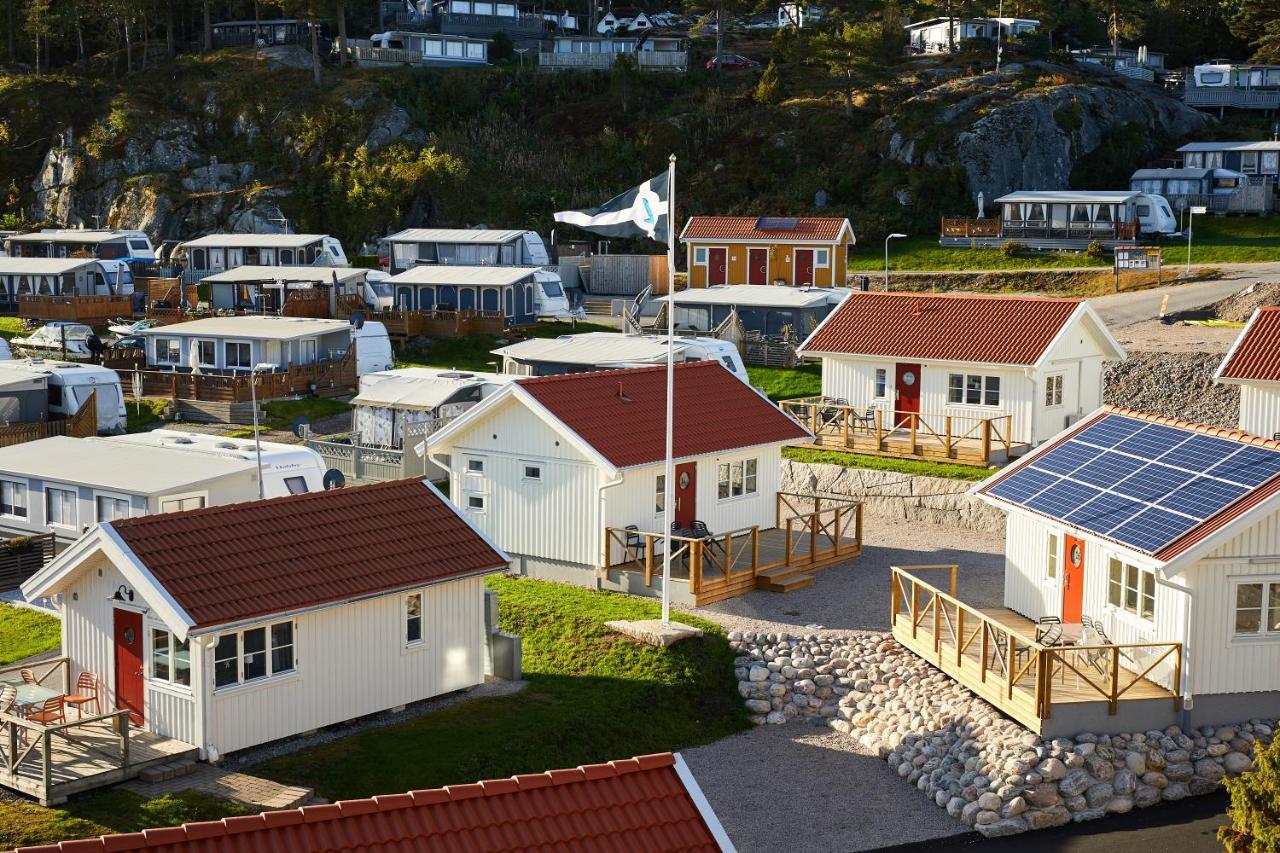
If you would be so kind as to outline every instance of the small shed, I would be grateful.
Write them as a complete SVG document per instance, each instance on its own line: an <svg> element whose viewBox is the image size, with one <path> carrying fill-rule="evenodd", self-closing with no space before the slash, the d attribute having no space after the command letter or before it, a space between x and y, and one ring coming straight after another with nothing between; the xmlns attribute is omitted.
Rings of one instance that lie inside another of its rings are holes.
<svg viewBox="0 0 1280 853"><path fill-rule="evenodd" d="M1214 378L1219 382L1238 386L1240 394L1239 429L1254 435L1280 439L1280 306L1262 306L1257 308L1219 367Z"/></svg>
<svg viewBox="0 0 1280 853"><path fill-rule="evenodd" d="M836 217L710 216L694 215L688 221L679 239L685 246L690 289L725 285L769 285L839 287L844 286L849 250L856 242L849 220Z"/></svg>
<svg viewBox="0 0 1280 853"><path fill-rule="evenodd" d="M393 288L395 303L400 310L435 311L466 311L483 312L502 317L504 325L527 325L537 321L536 286L535 275L540 268L513 266L470 266L447 264L427 264L413 267L391 277L386 283Z"/></svg>

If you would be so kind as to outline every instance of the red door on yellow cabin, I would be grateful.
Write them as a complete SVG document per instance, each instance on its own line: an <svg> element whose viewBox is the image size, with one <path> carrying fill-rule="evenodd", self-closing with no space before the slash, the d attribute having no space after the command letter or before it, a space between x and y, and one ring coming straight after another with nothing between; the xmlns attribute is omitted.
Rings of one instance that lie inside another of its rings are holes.
<svg viewBox="0 0 1280 853"><path fill-rule="evenodd" d="M710 248L708 252L708 286L725 285L727 278L727 248Z"/></svg>
<svg viewBox="0 0 1280 853"><path fill-rule="evenodd" d="M755 285L768 285L768 248L749 248L748 253L748 284Z"/></svg>
<svg viewBox="0 0 1280 853"><path fill-rule="evenodd" d="M794 286L812 286L814 282L814 251L810 249L796 249L794 253L795 268L794 281Z"/></svg>

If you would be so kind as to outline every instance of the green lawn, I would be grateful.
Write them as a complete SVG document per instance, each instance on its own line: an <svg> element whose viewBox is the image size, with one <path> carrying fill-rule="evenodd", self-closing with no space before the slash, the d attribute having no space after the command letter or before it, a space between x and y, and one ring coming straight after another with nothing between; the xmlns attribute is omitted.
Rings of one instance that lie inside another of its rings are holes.
<svg viewBox="0 0 1280 853"><path fill-rule="evenodd" d="M474 335L460 338L434 338L425 350L404 350L397 353L397 366L420 366L491 372L496 369L498 358L492 354L492 350L500 346L498 337L490 335ZM568 322L554 321L540 323L522 330L527 337L549 338L562 335L599 331L618 332L617 328L604 324L588 322L579 322L575 325Z"/></svg>
<svg viewBox="0 0 1280 853"><path fill-rule="evenodd" d="M635 643L605 629L606 620L658 618L659 603L539 581L501 577L489 579L488 586L500 594L500 627L523 636L524 673L529 685L519 694L468 701L394 726L364 731L332 743L253 766L249 772L281 781L314 786L319 794L334 800L503 777L682 748L716 739L749 727L733 675L733 654L720 630L710 622L680 615L681 620L705 629L707 635L663 650Z"/></svg>
<svg viewBox="0 0 1280 853"><path fill-rule="evenodd" d="M0 604L0 665L6 665L30 656L57 648L60 642L60 621L55 617L24 607L18 607L8 604Z"/></svg>
<svg viewBox="0 0 1280 853"><path fill-rule="evenodd" d="M789 399L821 395L821 365L817 363L806 363L793 368L777 368L748 366L747 371L750 384L764 392L774 402Z"/></svg>
<svg viewBox="0 0 1280 853"><path fill-rule="evenodd" d="M18 335L24 331L24 322L21 318L15 317L0 317L0 337L8 339Z"/></svg>
<svg viewBox="0 0 1280 853"><path fill-rule="evenodd" d="M225 817L255 813L253 809L193 792L182 792L148 800L126 791L118 789L75 799L61 808L45 808L25 800L0 800L0 850L21 846L50 844L69 839L94 837L105 834L135 832L150 828L173 826L188 822L219 820Z"/></svg>
<svg viewBox="0 0 1280 853"><path fill-rule="evenodd" d="M1192 264L1202 264L1269 262L1280 261L1280 217L1223 217L1206 216L1195 218L1192 239ZM1186 262L1186 241L1166 241L1163 255L1166 266Z"/></svg>
<svg viewBox="0 0 1280 853"><path fill-rule="evenodd" d="M785 447L782 452L784 458L799 462L831 464L846 467L896 472L910 475L939 477L974 482L984 480L992 474L991 470L985 468L942 462L922 461L809 448Z"/></svg>
<svg viewBox="0 0 1280 853"><path fill-rule="evenodd" d="M311 422L345 412L349 411L351 407L349 403L338 400L319 398L305 398L294 400L278 400L264 403L262 407L265 415L264 428L278 430L292 430L294 420L299 416L307 418Z"/></svg>
<svg viewBox="0 0 1280 853"><path fill-rule="evenodd" d="M151 398L144 398L140 401L130 399L126 401L126 431L130 433L143 432L158 428L162 425L162 414L167 406L169 401L165 399Z"/></svg>

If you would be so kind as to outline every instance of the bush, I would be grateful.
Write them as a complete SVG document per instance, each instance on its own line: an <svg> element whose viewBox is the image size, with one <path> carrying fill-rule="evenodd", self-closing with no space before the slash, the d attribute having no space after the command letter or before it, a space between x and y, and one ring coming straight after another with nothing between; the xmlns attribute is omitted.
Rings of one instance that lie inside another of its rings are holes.
<svg viewBox="0 0 1280 853"><path fill-rule="evenodd" d="M765 105L777 104L781 99L781 81L775 63L771 60L763 72L757 84L754 95L756 102Z"/></svg>
<svg viewBox="0 0 1280 853"><path fill-rule="evenodd" d="M1093 259L1101 259L1106 257L1108 253L1106 248L1101 242L1094 240L1089 243L1085 251L1086 256Z"/></svg>
<svg viewBox="0 0 1280 853"><path fill-rule="evenodd" d="M1013 258L1026 251L1026 246L1015 241L1009 241L1002 244L1000 248L1001 254L1007 258Z"/></svg>
<svg viewBox="0 0 1280 853"><path fill-rule="evenodd" d="M1280 853L1280 737L1265 747L1257 747L1254 770L1238 777L1224 779L1224 784L1230 796L1229 816L1232 823L1219 829L1217 836L1229 853Z"/></svg>
<svg viewBox="0 0 1280 853"><path fill-rule="evenodd" d="M488 56L491 62L496 63L510 59L515 56L514 48L514 44L511 38L504 32L499 31L494 33L491 37L491 41L488 52Z"/></svg>

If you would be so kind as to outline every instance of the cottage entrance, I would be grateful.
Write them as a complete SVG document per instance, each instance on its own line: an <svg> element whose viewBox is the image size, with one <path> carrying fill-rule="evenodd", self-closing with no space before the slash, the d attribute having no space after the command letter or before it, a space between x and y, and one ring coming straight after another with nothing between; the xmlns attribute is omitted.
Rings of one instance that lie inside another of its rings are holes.
<svg viewBox="0 0 1280 853"><path fill-rule="evenodd" d="M675 525L682 530L691 529L696 518L696 462L687 462L675 466Z"/></svg>
<svg viewBox="0 0 1280 853"><path fill-rule="evenodd" d="M755 285L768 285L768 248L749 248L748 253L748 284Z"/></svg>
<svg viewBox="0 0 1280 853"><path fill-rule="evenodd" d="M113 614L115 689L118 709L127 709L132 723L140 726L143 722L144 693L143 688L143 638L142 615L136 612L119 609L114 609Z"/></svg>
<svg viewBox="0 0 1280 853"><path fill-rule="evenodd" d="M727 248L709 248L708 253L708 286L725 285L727 280Z"/></svg>
<svg viewBox="0 0 1280 853"><path fill-rule="evenodd" d="M814 251L810 249L797 249L794 253L794 286L812 286L814 282Z"/></svg>
<svg viewBox="0 0 1280 853"><path fill-rule="evenodd" d="M896 376L895 387L897 398L895 410L895 425L910 427L920 411L920 365L913 363L897 363L896 368Z"/></svg>
<svg viewBox="0 0 1280 853"><path fill-rule="evenodd" d="M1061 619L1065 623L1074 624L1082 621L1082 609L1084 585L1084 564L1085 542L1068 534L1065 538L1065 568L1063 584L1063 595Z"/></svg>

